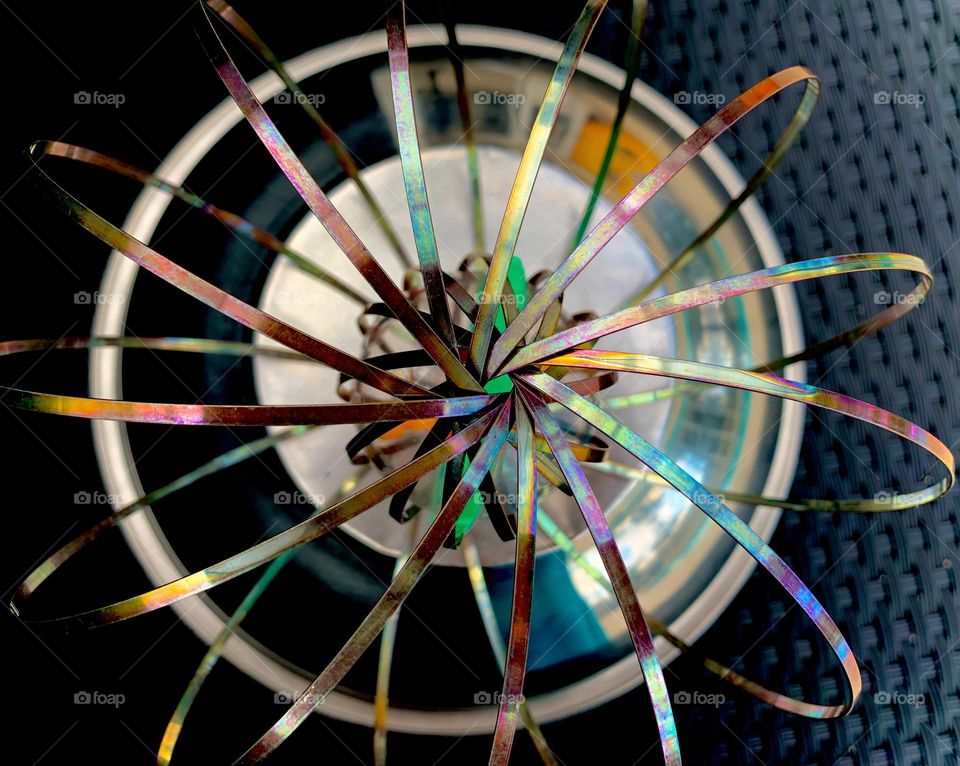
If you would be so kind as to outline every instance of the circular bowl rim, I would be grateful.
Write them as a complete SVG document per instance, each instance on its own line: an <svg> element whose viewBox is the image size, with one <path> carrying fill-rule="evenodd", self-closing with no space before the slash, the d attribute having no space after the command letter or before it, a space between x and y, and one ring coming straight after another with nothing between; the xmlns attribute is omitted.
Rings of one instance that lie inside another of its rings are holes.
<svg viewBox="0 0 960 766"><path fill-rule="evenodd" d="M572 684L528 700L532 715L542 723L567 717L618 697L644 682L636 659L630 654L605 669ZM691 645L708 629L731 602L756 566L755 560L738 546L698 598L669 627ZM125 424L119 421L92 421L96 455L105 486L117 509L143 495ZM274 692L299 693L313 678L239 629L224 647L223 658ZM181 183L212 146L243 118L229 97L203 117L167 154L156 174L174 183ZM496 707L478 706L473 708L427 711L391 706L387 724L392 731L435 735L490 734L496 727ZM187 573L148 507L120 522L121 533L154 585L165 584ZM284 63L297 82L338 64L387 51L385 32L371 32L310 50ZM763 494L785 496L793 482L803 434L803 406L796 402L784 402L779 433ZM461 44L476 48L489 48L556 61L562 49L561 43L524 32L487 26L457 25ZM229 618L207 595L171 605L181 621L209 646ZM131 208L122 228L147 243L171 199L158 189L144 189ZM90 396L120 398L121 349L99 348L90 350ZM631 97L682 137L690 134L699 126L656 90L638 80L633 83ZM788 284L773 289L783 349L787 355L803 349L803 334L795 290ZM738 211L766 267L783 263L783 256L759 206L752 197ZM371 727L375 715L372 701L334 690L319 710L330 717ZM104 294L131 294L139 267L117 251L111 251L99 288ZM730 196L737 195L746 183L727 157L713 143L699 156ZM97 305L91 330L94 335L123 335L129 301L114 301ZM617 89L623 86L624 71L600 58L584 52L577 70ZM407 29L410 47L428 47L443 44L447 37L442 25L422 25ZM747 521L764 540L769 542L780 516L779 508L757 507ZM281 92L283 83L269 71L249 83L261 102ZM680 653L658 636L655 645L664 666ZM805 381L805 365L798 363L786 368L785 377Z"/></svg>

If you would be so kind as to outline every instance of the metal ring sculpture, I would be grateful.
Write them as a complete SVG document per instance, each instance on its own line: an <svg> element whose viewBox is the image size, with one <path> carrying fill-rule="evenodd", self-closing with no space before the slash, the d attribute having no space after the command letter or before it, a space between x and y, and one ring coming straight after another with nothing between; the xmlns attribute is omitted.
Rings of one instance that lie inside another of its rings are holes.
<svg viewBox="0 0 960 766"><path fill-rule="evenodd" d="M847 713L861 692L860 672L849 645L813 594L767 544L712 491L590 399L624 373L668 377L681 382L661 394L678 397L707 385L734 387L842 413L880 427L926 450L942 464L944 476L933 484L886 502L868 499L811 500L728 494L728 499L795 510L888 511L928 503L951 489L955 465L949 449L931 433L879 407L773 374L789 364L818 356L878 330L920 303L933 278L921 260L907 254L877 253L824 257L761 270L650 298L722 226L766 179L810 117L820 89L816 76L798 65L769 76L723 107L660 162L589 232L586 226L604 184L634 79L628 73L613 130L573 252L546 278L518 286L507 278L528 201L566 90L606 0L589 0L573 28L539 107L491 256L472 256L456 276L441 270L424 180L413 104L403 3L395 4L387 18L389 60L401 164L416 246L415 266L383 216L378 216L397 257L408 269L404 287L395 284L328 199L277 129L227 53L213 25L219 15L298 96L301 89L250 25L222 0L206 0L196 27L202 44L228 91L272 158L381 301L364 307L367 352L383 327L395 323L417 341L419 350L354 357L245 303L195 275L100 217L46 174L47 156L83 162L162 190L294 263L362 306L365 298L260 228L147 171L84 148L57 142L37 142L29 150L35 177L48 200L78 224L148 271L249 328L280 343L283 349L205 339L96 337L0 342L0 355L55 349L86 349L103 346L224 355L266 354L329 366L340 373L340 403L308 405L197 405L105 400L2 388L6 404L24 410L87 418L184 425L279 426L290 427L234 449L118 510L55 552L25 578L9 604L20 615L31 595L66 561L135 511L215 472L325 424L364 424L345 449L362 474L384 454L420 442L412 460L356 491L357 477L345 484L337 498L303 522L230 557L161 587L96 609L41 622L66 629L89 628L135 617L197 594L266 564L260 578L210 647L166 729L157 763L168 764L186 715L230 636L299 547L388 498L396 520L407 523L418 509L406 505L415 484L434 469L443 469L441 507L397 564L394 580L350 639L280 719L236 763L259 763L296 730L382 632L373 749L378 763L385 761L390 661L398 611L444 542L458 543L457 521L479 489L492 486L491 468L507 442L517 453L515 518L488 492L485 512L503 539L517 538L511 626L506 646L489 630L505 676L490 764L506 764L521 719L546 764L555 759L523 700L537 532L543 532L614 593L623 612L656 716L665 764L680 764L680 747L664 676L652 642L656 632L728 683L780 709L818 719ZM836 706L805 702L765 688L693 649L640 607L618 547L583 468L671 485L712 519L774 577L814 622L842 667L849 687L846 701ZM593 348L606 335L708 303L797 281L875 270L911 271L920 280L910 297L848 331L751 370ZM741 194L624 309L606 316L564 318L560 309L563 292L644 205L711 142L772 96L795 85L805 86L800 104L782 136ZM550 485L573 496L596 545L606 573L588 564L537 505L538 492ZM473 193L473 221L478 252L484 251L477 158L455 28L447 24ZM571 441L549 405L561 406L637 458L642 468L606 462L606 444L595 438ZM378 209L347 149L307 98L297 98L371 208ZM493 618L475 546L466 537L463 552L488 629ZM645 3L636 0L627 71L635 72ZM429 366L442 372L443 383L426 388L417 383L415 370Z"/></svg>

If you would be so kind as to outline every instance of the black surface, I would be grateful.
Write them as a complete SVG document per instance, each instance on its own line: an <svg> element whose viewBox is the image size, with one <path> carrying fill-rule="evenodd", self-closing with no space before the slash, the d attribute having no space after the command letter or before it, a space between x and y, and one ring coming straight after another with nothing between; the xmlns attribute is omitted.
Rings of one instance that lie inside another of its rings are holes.
<svg viewBox="0 0 960 766"><path fill-rule="evenodd" d="M734 95L770 72L800 62L822 76L825 93L801 141L759 195L787 259L887 248L922 256L938 279L925 305L882 333L809 366L808 379L882 405L932 430L951 446L960 436L954 380L960 375L956 298L960 145L957 80L959 11L941 3L854 2L838 5L800 1L759 3L652 3L641 76L667 97L681 90ZM780 714L723 688L689 663L677 661L667 673L672 689L727 694L721 706L676 706L685 762L748 764L953 764L958 756L958 521L956 496L916 511L874 517L786 515L772 543L835 615L860 660L865 682L864 701L842 722L816 722ZM224 94L193 39L185 2L133 7L116 2L54 5L11 1L0 8L8 49L0 185L5 241L2 337L54 337L87 332L93 309L74 303L74 292L95 290L107 249L50 212L31 188L20 151L34 138L65 138L150 167ZM102 763L149 763L163 727L203 648L168 612L70 638L35 635L4 612L0 629L8 667L6 742L16 763L68 763L91 749ZM4 412L6 516L0 586L11 585L49 548L102 511L73 505L73 493L100 488L87 425ZM842 692L840 675L826 647L769 578L757 573L702 643L715 655L772 687L824 701ZM923 457L848 421L810 414L795 495L864 495L910 488L931 466ZM183 763L227 763L277 716L270 694L231 668L223 667L205 690L181 741ZM563 763L657 763L659 756L643 691L545 730ZM358 3L322 13L291 2L239 6L282 57L382 24L378 3ZM799 286L808 338L826 337L860 320L879 291L903 290L904 284L862 276ZM370 761L369 731L314 717L278 754L275 763ZM745 175L752 171L787 119L797 96L789 93L720 141ZM560 39L577 15L577 3L564 2L519 17L516 3L484 3L462 13L467 21L513 26ZM396 763L484 763L488 739L442 740L393 736L390 751ZM84 581L108 572L120 576L109 592L117 596L141 590L148 583L118 541L85 562ZM82 359L64 363L47 357L26 378L34 388L82 390ZM619 63L625 34L614 3L589 47ZM73 706L73 694L83 689L125 693L128 701L119 709ZM116 195L96 194L98 209L119 222L136 192L124 186ZM77 90L123 93L127 102L118 108L74 104ZM923 94L921 107L874 103L877 91ZM921 705L877 705L877 692L924 695ZM513 763L535 763L531 747L521 734ZM416 3L410 21L437 19L431 4ZM3 380L16 380L34 361L6 364ZM699 122L709 117L711 107L684 107ZM229 183L209 195L230 197ZM255 149L245 161L265 162Z"/></svg>

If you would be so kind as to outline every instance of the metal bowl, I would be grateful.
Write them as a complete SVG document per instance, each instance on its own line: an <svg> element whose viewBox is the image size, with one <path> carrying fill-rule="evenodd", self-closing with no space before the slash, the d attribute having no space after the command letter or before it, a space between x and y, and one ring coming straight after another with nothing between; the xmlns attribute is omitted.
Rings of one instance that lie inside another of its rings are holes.
<svg viewBox="0 0 960 766"><path fill-rule="evenodd" d="M644 481L589 473L626 561L642 604L688 642L696 640L728 605L752 570L755 562L679 494ZM541 536L531 637L528 703L535 718L545 722L574 714L624 693L643 682L617 605L611 594ZM719 387L614 413L709 487L775 495L789 492L804 424L800 405ZM576 281L565 297L565 311L607 313L620 307L708 224L745 183L723 154L712 145L653 200ZM460 26L480 153L487 239L493 242L530 124L561 48L556 42L509 30ZM528 211L517 250L527 273L553 268L568 251L610 128L624 72L586 54L568 94ZM603 347L747 367L803 348L793 288L782 287L690 311L610 337ZM443 29L415 26L409 30L414 88L428 188L444 267L452 270L472 248L466 164L456 113L454 78L442 48ZM360 351L357 310L280 258L271 266L259 299L260 307L354 354ZM611 178L616 179L596 214L597 219L652 166L696 127L672 102L637 82ZM373 95L371 120L393 127L384 35L370 34L313 50L286 63L308 94L339 79L337 93L360 87ZM760 208L750 200L668 286L668 290L781 263L783 259ZM355 430L345 426L324 428L277 450L293 484L306 498L330 497L351 470L342 447ZM497 707L468 704L482 689L466 688L433 707L396 687L391 693L390 729L450 735L493 731ZM336 375L322 368L258 357L253 368L258 399L273 403L334 401ZM285 659L279 637L265 637L275 651L239 630L224 652L225 659L276 692L298 692L316 675ZM93 424L97 453L108 492L123 504L143 494L134 454L124 423L97 421ZM165 159L159 174L180 183L242 118L232 101L224 101L195 126ZM149 510L121 523L126 540L154 584L166 583L188 572ZM391 146L381 146L382 160L362 172L396 230L413 250L400 168ZM126 298L98 305L93 331L102 335L121 334L134 294L137 266L113 252L100 291ZM513 549L482 522L474 531L497 613L509 613ZM288 236L290 244L359 289L364 287L315 218L305 214ZM380 233L349 182L326 189L335 204L395 279L403 276ZM343 528L372 555L396 557L406 535L382 507L376 507ZM321 712L353 723L372 724L374 707L363 681L328 696ZM121 353L116 349L96 349L91 353L90 395L112 399L121 392ZM148 243L170 201L163 193L146 189L124 222L126 230ZM227 619L209 596L172 607L201 640L210 643ZM572 500L556 492L542 502L589 562L596 556ZM596 397L609 408L630 394L667 385L662 380L623 375L617 385ZM732 506L766 540L780 516L776 509ZM463 581L461 553L444 551L431 577L441 583ZM268 73L251 84L265 103L282 91L279 79ZM661 660L668 663L677 652L658 639ZM315 564L307 575L322 580L333 576ZM786 376L803 381L803 365L793 365ZM611 459L631 463L622 451L611 449ZM407 662L430 661L410 649Z"/></svg>

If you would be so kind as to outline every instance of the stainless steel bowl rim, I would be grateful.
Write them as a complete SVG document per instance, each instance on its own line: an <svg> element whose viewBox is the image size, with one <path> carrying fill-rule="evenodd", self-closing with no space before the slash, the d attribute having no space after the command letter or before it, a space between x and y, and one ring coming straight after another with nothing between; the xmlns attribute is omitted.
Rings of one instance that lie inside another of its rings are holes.
<svg viewBox="0 0 960 766"><path fill-rule="evenodd" d="M533 716L542 723L563 718L621 696L643 682L635 657L627 656L604 670L568 686L528 700ZM727 560L718 575L688 609L669 626L691 644L710 627L737 594L757 563L739 547ZM106 488L119 508L143 494L125 423L95 420L92 424L97 459ZM202 158L242 117L234 102L227 98L195 125L163 160L156 174L181 184ZM293 666L241 630L226 643L224 658L274 692L298 693L313 677ZM150 509L121 521L121 533L152 583L160 586L187 573ZM438 735L482 734L492 732L496 721L495 706L479 706L467 709L428 711L391 707L388 726L394 731ZM373 32L314 49L284 64L298 81L345 62L386 51L385 33ZM803 405L786 402L764 495L785 495L792 484L803 432ZM465 25L457 27L462 45L520 53L556 62L563 47L560 43L514 30ZM214 640L228 618L206 595L172 605L178 616L206 645ZM142 241L149 242L171 198L157 189L145 189L134 202L123 228ZM92 397L121 398L120 349L99 348L91 351L89 382ZM689 135L698 126L672 103L641 81L634 84L631 97L681 136ZM783 349L787 355L804 347L796 294L790 285L774 289ZM739 211L767 267L785 262L760 207L751 199ZM320 712L351 723L373 725L373 702L335 691L328 696ZM99 289L104 293L130 297L139 268L119 252L111 252ZM91 331L97 335L124 335L129 300L98 303ZM709 146L700 157L732 197L745 186L742 177L717 146ZM621 88L624 75L620 69L595 56L584 54L577 70L615 88ZM411 48L441 45L447 40L442 26L411 26L407 34ZM748 521L761 537L769 541L779 518L778 509L758 507ZM271 72L250 82L261 102L283 91L283 83ZM668 643L656 639L661 662L668 663L679 654ZM787 377L804 381L805 367L799 363L786 370Z"/></svg>

